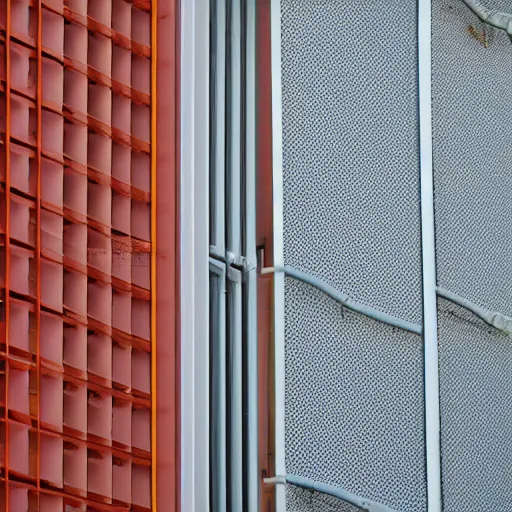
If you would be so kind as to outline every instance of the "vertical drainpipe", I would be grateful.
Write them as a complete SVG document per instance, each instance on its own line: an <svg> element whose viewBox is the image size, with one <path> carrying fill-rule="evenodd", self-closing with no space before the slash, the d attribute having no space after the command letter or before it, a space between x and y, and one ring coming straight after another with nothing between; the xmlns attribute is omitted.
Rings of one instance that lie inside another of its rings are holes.
<svg viewBox="0 0 512 512"><path fill-rule="evenodd" d="M242 130L241 119L241 0L229 0L229 33L228 102L228 161L227 188L228 192L227 243L227 255L226 259L228 280L228 309L230 333L228 355L229 359L230 397L230 450L230 495L231 511L243 511L243 415L242 392L242 300L240 272L233 269L232 264L241 264L241 134Z"/></svg>
<svg viewBox="0 0 512 512"><path fill-rule="evenodd" d="M420 142L421 200L422 250L423 282L423 297L425 400L426 457L428 512L441 512L441 493L440 422L437 317L434 214L431 102L431 0L418 0L418 51L419 81L419 120Z"/></svg>
<svg viewBox="0 0 512 512"><path fill-rule="evenodd" d="M213 137L215 144L214 150L215 188L214 196L215 220L214 233L215 253L221 258L225 258L225 180L226 160L225 156L226 147L225 143L226 113L226 0L217 0L211 3L215 5L215 25L214 29L215 43L215 74L211 79L215 81L214 118L215 123Z"/></svg>
<svg viewBox="0 0 512 512"><path fill-rule="evenodd" d="M282 142L282 93L281 70L281 11L280 0L271 0L271 63L272 85L272 164L273 186L273 236L274 268L284 268L283 213L283 165ZM284 272L275 272L274 277L274 337L275 413L275 475L286 475L285 456L285 351L284 312ZM285 512L286 508L285 485L278 485L276 489L276 512Z"/></svg>
<svg viewBox="0 0 512 512"><path fill-rule="evenodd" d="M214 83L214 108L212 140L214 144L213 152L214 184L214 247L210 246L210 253L214 253L219 259L224 260L226 251L225 226L226 222L225 209L226 161L226 15L226 0L211 1L211 8L215 10L215 25L210 28L213 32L215 49L214 49L215 67L210 80ZM219 279L220 287L217 341L218 345L214 349L218 357L212 369L212 374L217 373L217 378L212 379L212 398L217 397L217 404L212 406L212 424L214 431L211 438L216 461L215 474L210 476L212 483L212 507L214 511L223 511L227 509L227 464L226 409L227 405L226 368L227 355L226 326L226 269L223 263L224 270Z"/></svg>
<svg viewBox="0 0 512 512"><path fill-rule="evenodd" d="M215 465L213 472L210 476L211 483L212 507L213 512L221 512L227 510L226 491L227 487L226 472L226 351L226 264L217 260L210 259L210 272L216 275L218 284L217 299L218 306L216 332L214 339L217 345L212 346L212 374L211 385L212 407L211 414L213 430L211 434L211 451Z"/></svg>
<svg viewBox="0 0 512 512"><path fill-rule="evenodd" d="M229 116L228 143L228 178L227 189L229 193L228 202L228 221L227 240L228 249L238 260L241 254L241 127L241 8L241 0L230 0L229 33L229 57L228 80L229 88L227 110Z"/></svg>
<svg viewBox="0 0 512 512"><path fill-rule="evenodd" d="M231 505L230 510L235 511L243 511L243 469L242 446L243 442L242 425L242 272L228 267L228 309L230 313L229 334L229 349L228 354L230 377L230 387L229 391L231 411L230 424L230 501Z"/></svg>
<svg viewBox="0 0 512 512"><path fill-rule="evenodd" d="M257 166L256 157L256 0L246 0L246 37L245 102L246 121L245 132L246 138L245 149L246 153L245 168L245 223L244 252L246 259L246 336L247 400L247 468L246 483L248 512L259 512L258 439L258 372L257 289L256 222L256 170Z"/></svg>

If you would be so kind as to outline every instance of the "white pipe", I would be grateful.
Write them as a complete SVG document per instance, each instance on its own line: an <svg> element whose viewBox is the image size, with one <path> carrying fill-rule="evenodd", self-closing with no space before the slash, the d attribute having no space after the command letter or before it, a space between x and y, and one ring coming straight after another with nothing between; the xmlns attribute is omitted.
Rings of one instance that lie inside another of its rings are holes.
<svg viewBox="0 0 512 512"><path fill-rule="evenodd" d="M306 283L322 291L348 308L369 317L390 325L419 334L422 334L422 325L411 323L390 315L383 313L376 309L358 303L342 292L337 290L317 277L295 269L290 266L286 265L281 270L274 267L268 267L261 269L261 275L269 275L282 271L284 274ZM469 310L491 326L508 334L512 334L512 318L497 312L486 309L472 302L453 292L437 286L436 291L438 295Z"/></svg>
<svg viewBox="0 0 512 512"><path fill-rule="evenodd" d="M213 163L215 172L214 191L215 195L214 212L214 240L217 252L223 255L225 251L225 149L226 105L225 101L226 87L226 0L215 0L215 26L214 32L215 40L215 74L212 78L215 82L215 94L214 98L215 112L214 122L215 126L214 135L214 159Z"/></svg>
<svg viewBox="0 0 512 512"><path fill-rule="evenodd" d="M497 11L486 8L479 0L463 0L464 3L479 17L481 21L490 25L496 28L505 30L508 34L512 36L512 14Z"/></svg>
<svg viewBox="0 0 512 512"><path fill-rule="evenodd" d="M230 53L228 72L229 81L228 98L229 125L228 134L228 187L229 195L228 212L227 249L236 255L241 255L241 127L241 18L241 0L229 0L229 45Z"/></svg>
<svg viewBox="0 0 512 512"><path fill-rule="evenodd" d="M481 307L471 302L455 293L443 288L437 287L437 293L438 295L454 303L455 303L472 312L488 324L499 330L500 330L508 334L512 334L512 318L504 315L500 313L491 311Z"/></svg>
<svg viewBox="0 0 512 512"><path fill-rule="evenodd" d="M247 383L247 473L246 477L247 501L248 512L259 512L259 482L260 484L258 457L258 355L257 288L256 220L256 4L256 0L247 0L245 18L246 35L245 104L246 121L245 132L246 139L245 148L245 226L244 248L246 275L246 320L245 331L246 353Z"/></svg>
<svg viewBox="0 0 512 512"><path fill-rule="evenodd" d="M361 497L349 492L342 488L322 483L306 478L293 475L287 475L285 476L278 476L264 479L264 484L271 485L282 486L288 483L290 485L332 496L345 502L353 505L363 510L370 512L395 512L394 510L386 506L370 500Z"/></svg>
<svg viewBox="0 0 512 512"><path fill-rule="evenodd" d="M242 299L241 283L242 281L241 272L229 267L227 271L229 287L228 296L230 329L228 354L229 360L230 386L230 442L230 502L232 511L243 511L243 427L242 394Z"/></svg>
<svg viewBox="0 0 512 512"><path fill-rule="evenodd" d="M215 465L215 473L210 475L212 483L212 499L214 511L223 511L227 509L227 501L226 492L227 486L226 451L226 271L225 264L214 259L210 258L210 271L217 275L218 287L217 331L214 339L215 343L212 355L212 424L213 430L211 434L212 451Z"/></svg>
<svg viewBox="0 0 512 512"><path fill-rule="evenodd" d="M228 81L227 99L228 123L228 146L227 185L228 195L227 238L227 275L230 280L228 298L230 325L229 347L230 385L230 407L229 411L230 425L230 466L229 470L230 492L230 510L243 511L243 433L242 362L242 308L241 273L232 267L237 257L241 256L241 117L241 82L242 78L241 65L241 0L228 0L228 24L229 58L227 67Z"/></svg>
<svg viewBox="0 0 512 512"><path fill-rule="evenodd" d="M283 213L283 165L282 142L282 92L281 69L281 0L271 0L271 72L272 94L272 150L273 184L273 256L274 266L280 268L284 266ZM275 474L286 474L285 459L285 361L284 296L284 273L276 273L274 280L274 350L275 420ZM276 512L286 512L286 498L284 486L277 486L276 491Z"/></svg>
<svg viewBox="0 0 512 512"><path fill-rule="evenodd" d="M322 291L347 308L358 313L386 324L421 335L423 330L421 325L410 322L388 314L366 305L359 303L351 298L347 295L315 276L298 270L288 265L284 265L281 269L275 267L265 268L261 270L261 274L279 273L281 272L288 276L306 283Z"/></svg>
<svg viewBox="0 0 512 512"><path fill-rule="evenodd" d="M421 211L422 260L423 280L424 369L425 387L425 414L426 460L428 512L442 512L441 472L440 439L439 367L438 357L436 275L434 216L433 166L432 157L432 126L431 85L432 81L431 58L431 0L419 0L418 5L419 124Z"/></svg>

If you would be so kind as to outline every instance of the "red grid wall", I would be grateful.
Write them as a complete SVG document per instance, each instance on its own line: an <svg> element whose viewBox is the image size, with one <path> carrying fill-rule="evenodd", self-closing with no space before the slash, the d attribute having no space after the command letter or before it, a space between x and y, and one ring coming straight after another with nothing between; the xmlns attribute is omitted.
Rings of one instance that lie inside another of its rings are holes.
<svg viewBox="0 0 512 512"><path fill-rule="evenodd" d="M151 16L149 0L0 0L0 290L0 511L26 512L151 510L151 301L150 278L151 226Z"/></svg>

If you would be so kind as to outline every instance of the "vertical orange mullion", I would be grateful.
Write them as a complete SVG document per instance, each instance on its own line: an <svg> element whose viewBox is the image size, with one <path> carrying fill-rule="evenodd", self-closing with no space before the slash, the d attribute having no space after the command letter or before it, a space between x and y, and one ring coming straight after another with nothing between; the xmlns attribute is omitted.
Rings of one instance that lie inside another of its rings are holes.
<svg viewBox="0 0 512 512"><path fill-rule="evenodd" d="M157 154L156 127L156 105L157 39L156 31L157 25L157 0L151 0L151 129L150 133L151 141L151 253L151 376L151 496L152 512L157 512L157 436L156 432L157 418L157 401L156 390L157 386L156 373L157 352L156 347L156 245L156 225L157 221L156 214L156 158Z"/></svg>
<svg viewBox="0 0 512 512"><path fill-rule="evenodd" d="M9 423L8 404L9 382L9 338L10 334L9 330L10 324L10 188L11 184L10 175L10 154L11 118L10 91L11 87L10 52L11 22L11 0L6 0L7 5L6 10L6 40L5 44L6 56L6 87L5 91L6 111L6 123L5 144L6 160L5 183L5 196L6 213L5 220L6 224L5 229L5 322L6 348L5 375L5 489L5 511L9 512L9 501L10 497L9 486Z"/></svg>
<svg viewBox="0 0 512 512"><path fill-rule="evenodd" d="M175 157L174 158L174 194L175 202L174 217L175 231L174 250L175 254L174 267L174 304L175 310L174 343L175 393L175 452L175 512L181 512L181 340L181 301L180 288L181 276L180 272L181 264L180 250L181 244L181 203L180 199L181 183L181 60L181 5L180 0L175 0L173 7L174 19L174 58L173 62L174 72L173 76L174 84L174 113L173 128Z"/></svg>
<svg viewBox="0 0 512 512"><path fill-rule="evenodd" d="M37 491L37 497L38 511L40 506L40 476L41 454L41 414L40 407L41 403L40 386L41 373L40 364L40 337L41 315L41 172L42 112L41 108L42 102L42 0L38 0L37 59L37 96L36 100L37 108L37 132L36 137L37 151L36 155L37 173L36 208L36 267L37 271L36 288L36 307L35 311L36 319L36 382L37 404L37 444L36 467Z"/></svg>

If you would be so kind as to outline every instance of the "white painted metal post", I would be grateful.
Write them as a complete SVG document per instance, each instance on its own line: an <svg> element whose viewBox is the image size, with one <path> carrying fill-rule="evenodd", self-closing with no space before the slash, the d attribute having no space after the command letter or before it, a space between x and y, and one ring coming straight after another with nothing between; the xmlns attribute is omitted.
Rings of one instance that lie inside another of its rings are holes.
<svg viewBox="0 0 512 512"><path fill-rule="evenodd" d="M256 243L256 119L256 6L257 0L246 0L245 25L246 29L245 76L245 118L246 122L245 131L246 138L245 149L245 211L244 254L246 258L246 324L245 328L247 380L247 463L247 502L248 512L259 512L259 491L260 485L258 451L258 334L257 311L257 266Z"/></svg>
<svg viewBox="0 0 512 512"><path fill-rule="evenodd" d="M418 55L419 77L419 115L420 137L422 253L423 270L424 340L425 402L427 487L428 512L441 512L441 480L440 433L439 376L437 328L437 313L435 245L432 143L431 80L431 0L418 0Z"/></svg>
<svg viewBox="0 0 512 512"><path fill-rule="evenodd" d="M181 266L180 270L181 290L181 470L181 510L193 512L209 512L209 466L205 461L209 451L209 296L207 292L209 283L209 164L209 38L204 36L209 33L209 2L205 0L196 0L181 3L181 213Z"/></svg>
<svg viewBox="0 0 512 512"><path fill-rule="evenodd" d="M271 49L272 97L272 119L273 215L274 268L283 268L284 264L283 219L283 182L282 127L282 94L281 71L281 11L280 0L271 0ZM276 475L286 475L285 458L285 358L284 307L284 272L276 272L274 276L274 326L275 372L275 469ZM286 512L286 501L285 486L276 486L276 512Z"/></svg>

